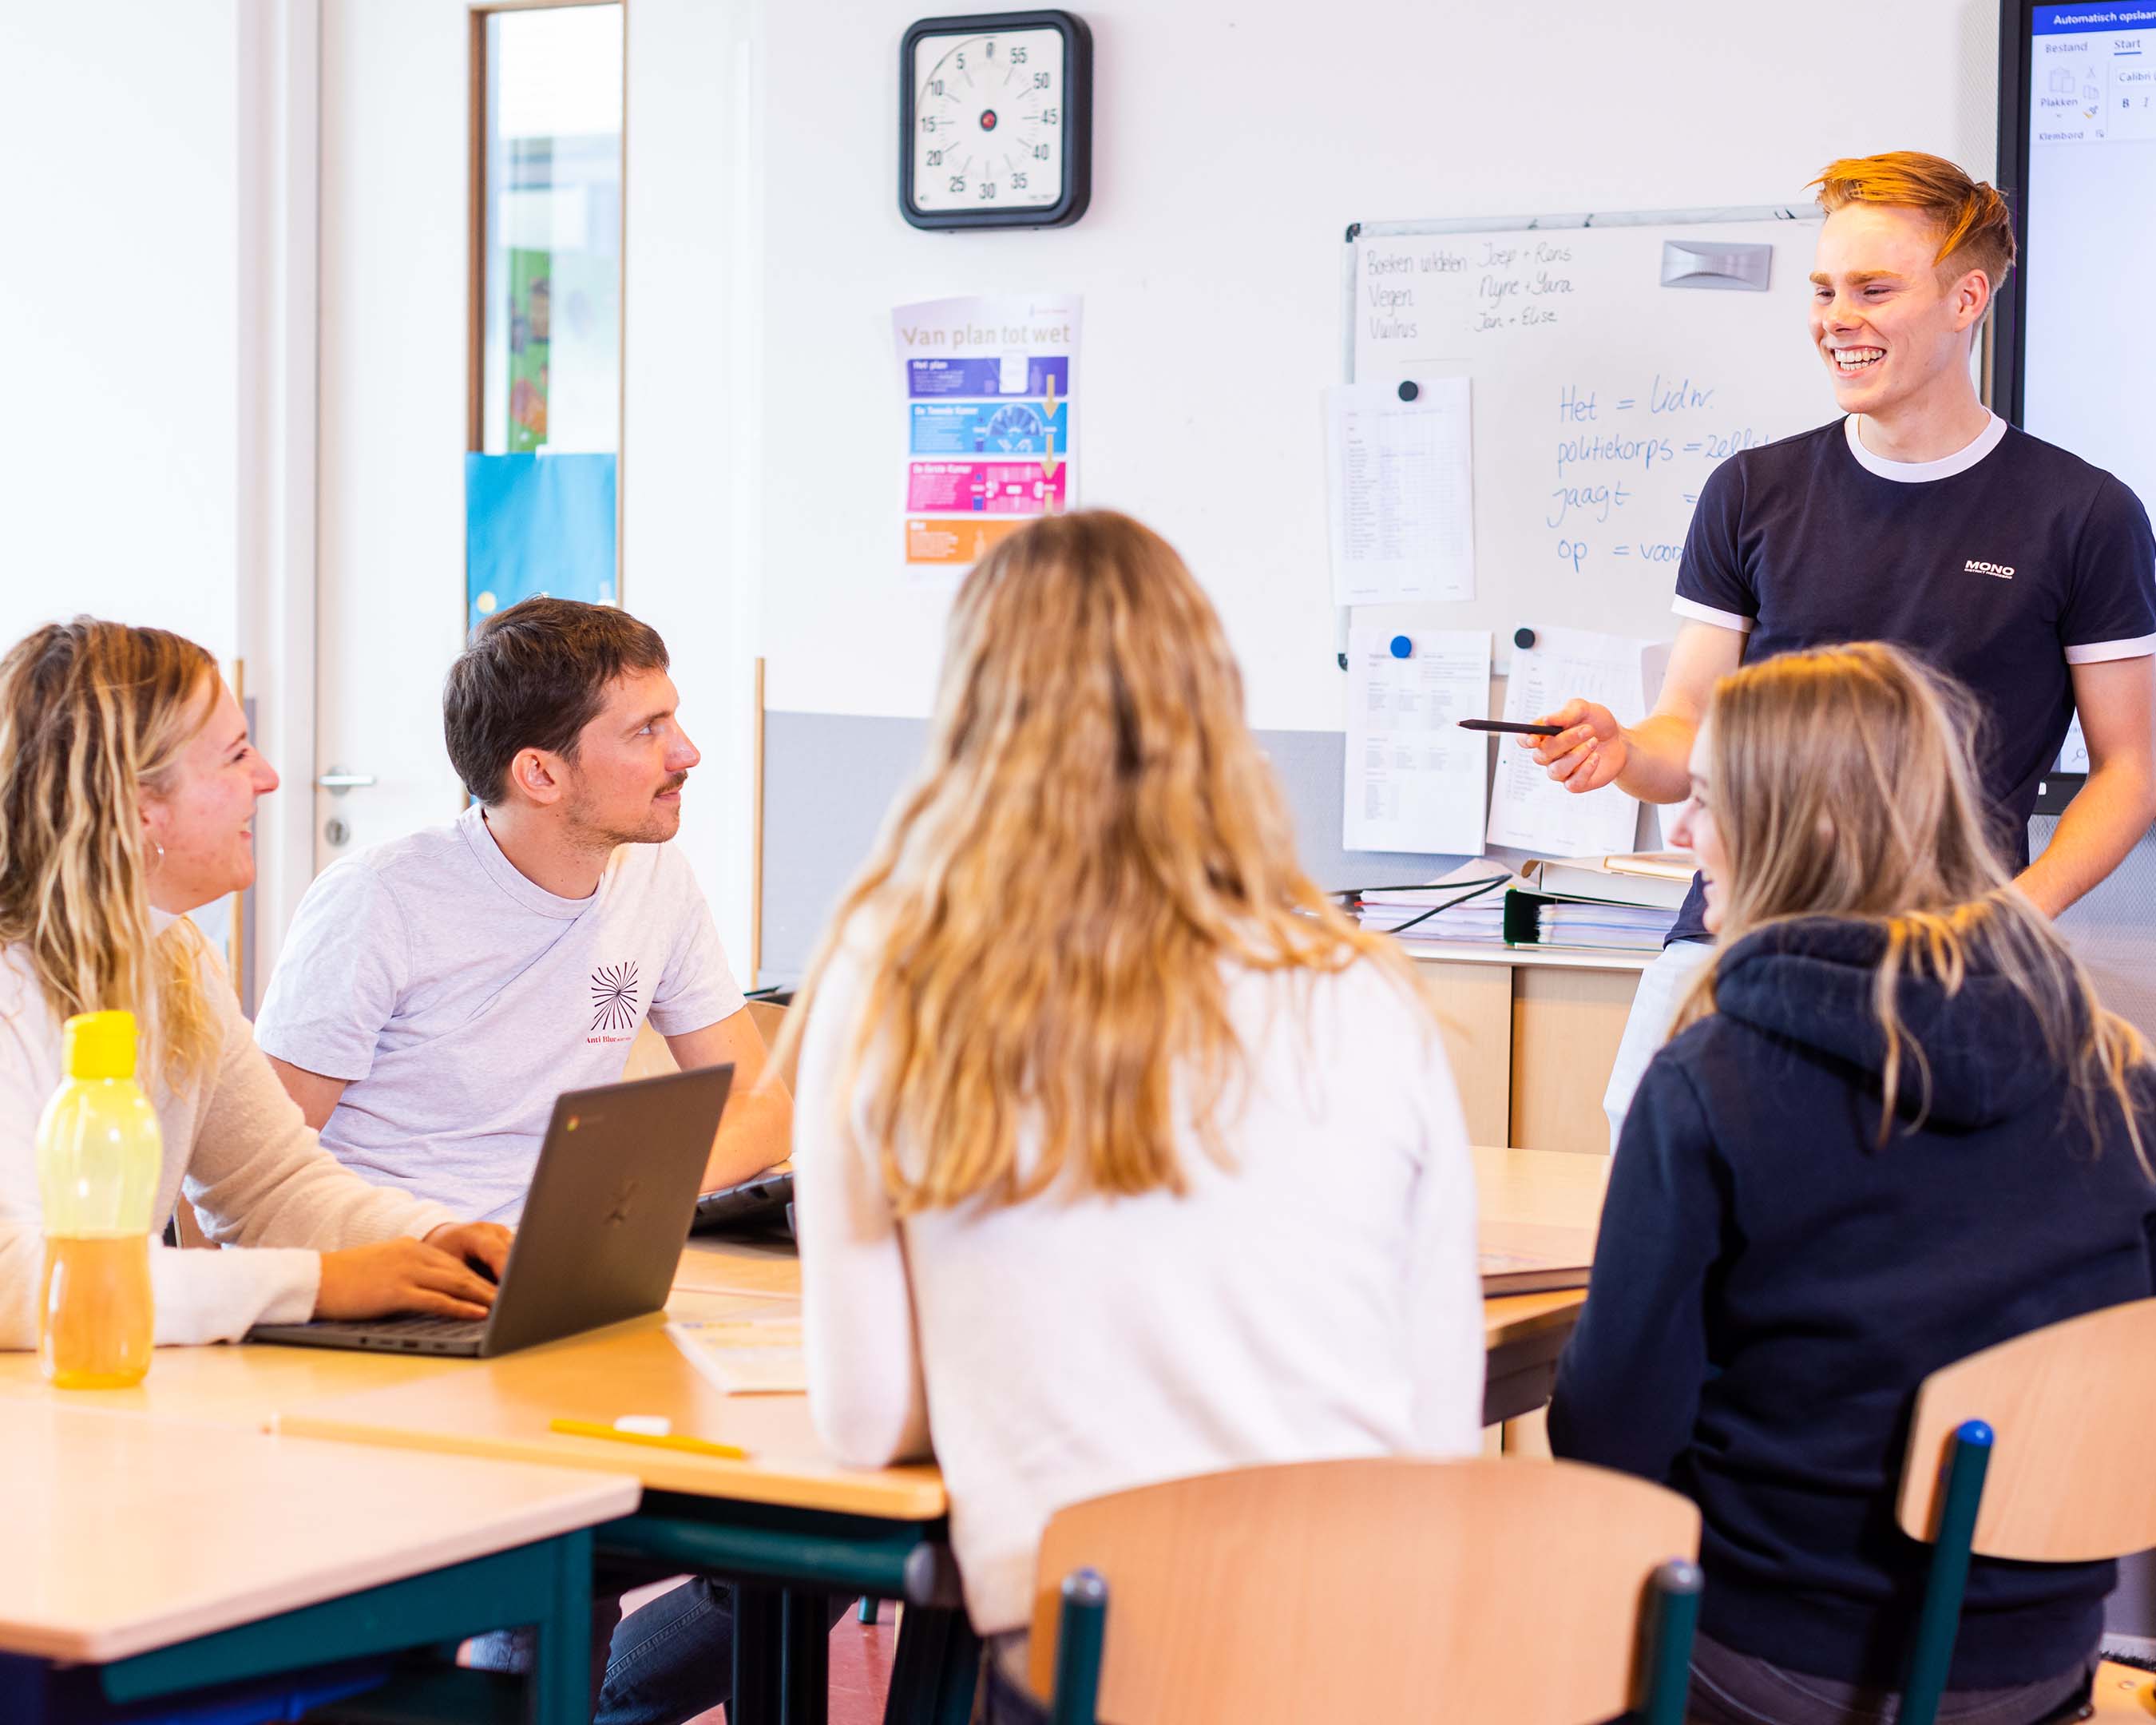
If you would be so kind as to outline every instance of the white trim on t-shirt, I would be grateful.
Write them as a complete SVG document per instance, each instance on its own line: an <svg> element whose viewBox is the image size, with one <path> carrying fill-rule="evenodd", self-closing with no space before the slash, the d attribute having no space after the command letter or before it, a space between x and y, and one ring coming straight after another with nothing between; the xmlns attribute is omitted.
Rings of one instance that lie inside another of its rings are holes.
<svg viewBox="0 0 2156 1725"><path fill-rule="evenodd" d="M2066 646L2064 650L2065 661L2070 665L2088 664L2125 660L2156 655L2156 634L2133 639Z"/></svg>
<svg viewBox="0 0 2156 1725"><path fill-rule="evenodd" d="M1750 633L1756 627L1756 619L1719 609L1679 595L1672 601L1672 611L1681 616L1745 634Z"/></svg>
<svg viewBox="0 0 2156 1725"><path fill-rule="evenodd" d="M1851 414L1845 418L1846 439L1851 454L1866 470L1897 483L1923 483L1949 478L1974 467L1998 447L2007 432L2007 422L1994 413L1985 429L1961 450L1933 461L1915 463L1891 460L1868 450L1862 442L1860 431L1861 416Z"/></svg>

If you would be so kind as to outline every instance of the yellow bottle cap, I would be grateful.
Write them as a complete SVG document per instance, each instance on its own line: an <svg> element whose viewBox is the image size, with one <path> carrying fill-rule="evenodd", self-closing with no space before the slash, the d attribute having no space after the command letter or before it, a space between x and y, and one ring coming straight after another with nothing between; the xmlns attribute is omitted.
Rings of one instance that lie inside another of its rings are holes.
<svg viewBox="0 0 2156 1725"><path fill-rule="evenodd" d="M136 1056L136 1024L134 1014L125 1011L103 1011L69 1017L64 1026L64 1060L68 1076L78 1080L131 1079L135 1076Z"/></svg>

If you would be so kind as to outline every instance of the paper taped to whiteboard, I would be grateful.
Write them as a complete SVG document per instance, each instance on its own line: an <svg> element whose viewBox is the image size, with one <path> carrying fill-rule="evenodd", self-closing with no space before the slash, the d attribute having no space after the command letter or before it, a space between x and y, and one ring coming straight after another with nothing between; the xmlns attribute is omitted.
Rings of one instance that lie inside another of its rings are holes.
<svg viewBox="0 0 2156 1725"><path fill-rule="evenodd" d="M1617 854L1633 849L1639 802L1612 785L1589 793L1574 793L1551 779L1527 749L1508 738L1502 744L1487 829L1487 842L1556 858ZM1648 706L1643 641L1574 629L1538 627L1534 646L1516 650L1507 688L1504 717L1522 721L1542 719L1575 697L1607 706L1622 726L1639 724Z"/></svg>
<svg viewBox="0 0 2156 1725"><path fill-rule="evenodd" d="M1460 602L1475 597L1470 386L1465 377L1426 374L1413 377L1332 387L1325 394L1330 540L1335 603L1347 606L1406 601Z"/></svg>
<svg viewBox="0 0 2156 1725"><path fill-rule="evenodd" d="M1488 631L1417 631L1410 637L1398 637L1389 629L1360 624L1351 632L1345 747L1343 850L1470 855L1481 851L1486 809L1487 752L1483 737L1459 729L1459 720L1487 715L1490 688L1491 638Z"/></svg>

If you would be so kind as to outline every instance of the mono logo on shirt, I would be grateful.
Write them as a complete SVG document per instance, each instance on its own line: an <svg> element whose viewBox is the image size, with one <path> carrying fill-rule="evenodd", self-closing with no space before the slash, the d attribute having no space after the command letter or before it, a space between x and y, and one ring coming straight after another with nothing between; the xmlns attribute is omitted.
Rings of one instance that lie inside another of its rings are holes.
<svg viewBox="0 0 2156 1725"><path fill-rule="evenodd" d="M591 990L594 1014L589 1033L633 1031L638 1020L639 974L634 963L598 967L593 974Z"/></svg>
<svg viewBox="0 0 2156 1725"><path fill-rule="evenodd" d="M1968 560L1964 566L1965 572L1974 572L1990 575L1998 578L2011 580L2015 572L2014 566L2004 566L1984 561Z"/></svg>

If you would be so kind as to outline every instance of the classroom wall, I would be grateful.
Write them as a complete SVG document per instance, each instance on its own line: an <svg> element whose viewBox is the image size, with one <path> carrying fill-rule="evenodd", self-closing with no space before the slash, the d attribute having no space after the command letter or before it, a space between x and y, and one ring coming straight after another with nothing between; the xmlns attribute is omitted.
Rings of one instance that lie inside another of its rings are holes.
<svg viewBox="0 0 2156 1725"><path fill-rule="evenodd" d="M6 262L0 269L0 337L8 357L0 394L0 501L9 536L0 567L0 644L11 644L37 622L86 611L174 628L226 657L237 649L239 382L238 0L102 0L99 5L12 5L0 9L0 157L8 166Z"/></svg>
<svg viewBox="0 0 2156 1725"><path fill-rule="evenodd" d="M762 274L771 380L762 412L763 576L758 642L768 664L763 936L767 974L793 976L916 753L939 656L948 588L910 583L898 555L901 424L888 314L893 304L957 294L1076 290L1086 297L1077 407L1081 501L1129 510L1178 546L1219 607L1245 671L1250 716L1285 781L1308 863L1327 885L1430 878L1432 858L1339 855L1341 677L1329 593L1319 391L1342 376L1342 236L1349 221L1748 204L1803 198L1806 180L1835 155L1915 146L1990 172L1995 123L1995 11L1988 0L1909 0L1866 16L1866 59L1897 74L1856 79L1786 11L1686 0L1625 9L1585 0L1520 6L1371 0L1327 14L1284 0L1115 0L1081 7L1096 41L1095 189L1091 212L1070 230L954 234L914 231L896 208L896 42L918 8L896 0L837 0L816 8L768 8L761 54L767 139Z"/></svg>
<svg viewBox="0 0 2156 1725"><path fill-rule="evenodd" d="M754 853L754 644L762 562L757 536L758 392L763 336L758 296L759 129L754 45L757 10L750 0L635 0L627 8L622 538L624 603L667 639L685 726L704 754L684 801L680 843L711 901L729 956L746 986L752 955L752 878Z"/></svg>
<svg viewBox="0 0 2156 1725"><path fill-rule="evenodd" d="M1986 0L1907 0L1866 13L1864 61L1893 74L1857 76L1788 9L1682 0L1625 8L1587 0L1499 7L1450 0L1368 0L1330 12L1288 0L1106 0L1079 6L1096 43L1093 208L1074 229L954 235L916 232L896 209L896 41L921 8L907 0L834 0L766 13L762 95L768 121L764 275L772 382L763 414L766 572L761 639L775 710L917 716L927 712L946 598L908 586L897 556L899 425L888 314L894 303L960 293L1075 290L1086 298L1078 436L1084 502L1127 509L1165 531L1209 586L1245 665L1252 722L1264 729L1337 729L1341 697L1327 585L1318 389L1342 375L1340 238L1350 220L1760 203L1796 197L1831 156L1915 145L1989 171L1994 148L1995 8Z"/></svg>

